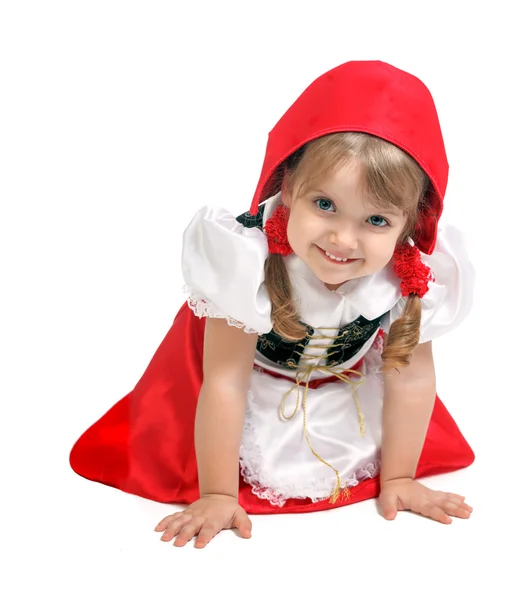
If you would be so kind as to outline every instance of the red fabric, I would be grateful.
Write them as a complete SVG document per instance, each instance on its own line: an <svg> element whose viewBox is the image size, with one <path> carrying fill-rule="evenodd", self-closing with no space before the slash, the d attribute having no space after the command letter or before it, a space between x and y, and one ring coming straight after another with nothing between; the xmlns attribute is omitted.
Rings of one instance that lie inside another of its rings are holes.
<svg viewBox="0 0 524 600"><path fill-rule="evenodd" d="M272 254L282 254L283 256L287 256L293 252L288 240L287 233L287 228L289 216L288 209L282 205L279 205L276 209L271 217L267 220L264 228L268 242L268 251Z"/></svg>
<svg viewBox="0 0 524 600"><path fill-rule="evenodd" d="M354 131L372 134L396 145L415 159L431 180L432 188L427 195L428 209L421 215L414 236L415 243L425 254L431 254L435 246L438 221L441 215L448 177L448 164L438 117L432 96L426 86L416 77L381 61L351 61L334 68L317 78L299 97L281 118L269 134L261 175L249 211L255 216L259 203L277 193L281 184L279 168L283 161L307 142L327 134L344 131Z"/></svg>
<svg viewBox="0 0 524 600"><path fill-rule="evenodd" d="M198 498L198 483L193 431L197 400L202 380L203 336L206 319L198 319L184 304L135 388L117 403L82 435L71 450L70 463L75 472L84 477L156 501L168 503L190 503ZM417 472L418 477L456 470L470 465L474 459L474 454L441 401L437 398ZM280 508L256 497L241 479L239 501L249 514L294 513L324 510L376 497L379 491L377 479L365 481L352 489L348 500L341 499L334 505L326 501L316 503L306 500L289 500L284 507Z"/></svg>
<svg viewBox="0 0 524 600"><path fill-rule="evenodd" d="M308 381L307 384L308 388L316 389L320 386L328 383L340 381L339 377L335 376L325 377ZM358 381L359 377L355 375L354 371L358 371L365 360L362 358L349 370L340 372L340 374L352 377ZM293 386L297 383L296 378L291 376L290 377L270 371L257 365L256 368L277 378L281 378L288 379ZM306 380L301 380L298 384L304 387L306 386Z"/></svg>
<svg viewBox="0 0 524 600"><path fill-rule="evenodd" d="M434 276L429 267L422 262L420 252L418 248L407 243L404 243L397 246L394 252L394 258L395 262L394 269L397 276L401 279L400 287L403 296L408 296L413 293L422 298L428 292L429 286L429 282L435 280Z"/></svg>

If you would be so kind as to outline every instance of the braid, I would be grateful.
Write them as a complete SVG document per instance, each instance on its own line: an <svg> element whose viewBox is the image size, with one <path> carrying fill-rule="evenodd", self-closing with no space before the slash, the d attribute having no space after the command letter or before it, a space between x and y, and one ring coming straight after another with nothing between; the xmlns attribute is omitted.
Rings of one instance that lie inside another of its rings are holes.
<svg viewBox="0 0 524 600"><path fill-rule="evenodd" d="M265 264L265 283L272 306L271 316L273 323L273 328L276 333L286 339L294 341L305 338L306 330L304 326L300 324L298 312L293 300L292 288L288 273L283 258L282 254L269 254Z"/></svg>
<svg viewBox="0 0 524 600"><path fill-rule="evenodd" d="M410 362L411 354L419 343L420 335L421 313L421 300L416 294L410 294L406 302L402 315L392 323L389 332L386 345L382 354L383 365L382 370L408 366Z"/></svg>

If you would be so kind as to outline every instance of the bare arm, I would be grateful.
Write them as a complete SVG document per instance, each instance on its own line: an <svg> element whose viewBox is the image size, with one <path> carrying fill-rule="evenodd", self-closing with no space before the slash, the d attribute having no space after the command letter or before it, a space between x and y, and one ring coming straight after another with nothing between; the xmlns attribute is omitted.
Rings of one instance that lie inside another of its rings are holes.
<svg viewBox="0 0 524 600"><path fill-rule="evenodd" d="M198 402L195 426L195 444L198 467L200 495L218 494L237 497L239 477L239 449L245 414L246 397L249 386L257 340L257 334L246 334L243 330L229 325L225 319L207 318L204 339L204 357L203 364L204 378Z"/></svg>
<svg viewBox="0 0 524 600"><path fill-rule="evenodd" d="M435 400L436 387L431 341L418 346L413 352L410 366L398 370L392 369L384 373L384 397L381 482L403 478L414 478L417 465L422 449Z"/></svg>

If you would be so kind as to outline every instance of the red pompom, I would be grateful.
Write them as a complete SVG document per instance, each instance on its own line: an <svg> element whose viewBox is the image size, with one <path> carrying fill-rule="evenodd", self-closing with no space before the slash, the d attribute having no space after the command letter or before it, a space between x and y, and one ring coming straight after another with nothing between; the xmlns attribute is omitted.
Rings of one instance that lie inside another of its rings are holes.
<svg viewBox="0 0 524 600"><path fill-rule="evenodd" d="M285 257L293 252L287 237L287 227L289 215L287 208L283 205L279 205L272 215L267 221L264 228L267 236L269 252L272 254L281 254Z"/></svg>
<svg viewBox="0 0 524 600"><path fill-rule="evenodd" d="M429 282L435 280L430 268L422 262L418 248L407 243L397 246L394 253L395 264L394 268L397 275L401 280L401 288L402 296L406 296L413 294L422 297L427 293Z"/></svg>

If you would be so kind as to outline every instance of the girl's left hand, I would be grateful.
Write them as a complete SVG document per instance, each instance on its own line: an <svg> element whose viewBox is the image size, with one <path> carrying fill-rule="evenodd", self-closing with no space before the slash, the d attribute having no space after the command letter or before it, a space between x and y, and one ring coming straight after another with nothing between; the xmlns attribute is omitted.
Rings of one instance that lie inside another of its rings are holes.
<svg viewBox="0 0 524 600"><path fill-rule="evenodd" d="M399 510L408 510L422 515L443 523L448 524L452 522L450 516L468 519L473 509L464 502L465 497L455 494L432 490L410 478L403 478L386 481L381 484L381 491L379 497L379 504L383 512L384 517L388 520L394 520Z"/></svg>

